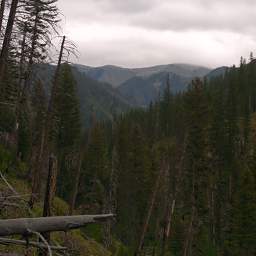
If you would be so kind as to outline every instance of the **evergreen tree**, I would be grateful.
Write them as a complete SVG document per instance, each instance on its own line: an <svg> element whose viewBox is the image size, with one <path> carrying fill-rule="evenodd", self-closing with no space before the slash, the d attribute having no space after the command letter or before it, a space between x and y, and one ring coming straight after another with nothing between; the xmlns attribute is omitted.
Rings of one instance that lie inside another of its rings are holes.
<svg viewBox="0 0 256 256"><path fill-rule="evenodd" d="M79 103L77 98L76 85L72 72L71 67L67 64L62 64L60 75L58 81L58 87L56 107L55 111L57 124L56 130L54 131L55 135L54 139L56 143L55 145L57 150L59 162L58 188L58 192L61 197L67 198L74 184L74 179L72 179L74 174L79 153L80 145L81 133L80 112Z"/></svg>

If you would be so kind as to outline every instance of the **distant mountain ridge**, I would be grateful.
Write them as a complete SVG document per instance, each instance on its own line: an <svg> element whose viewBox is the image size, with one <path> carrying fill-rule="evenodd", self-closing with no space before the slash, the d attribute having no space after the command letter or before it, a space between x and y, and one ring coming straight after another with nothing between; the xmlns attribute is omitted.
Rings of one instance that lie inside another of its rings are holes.
<svg viewBox="0 0 256 256"><path fill-rule="evenodd" d="M213 70L209 68L201 66L188 64L177 63L177 64L158 65L156 66L141 68L125 68L112 65L107 65L99 67L93 67L80 65L78 64L74 65L78 71L96 81L109 84L125 99L133 106L140 107L144 107L148 106L150 102L155 101L162 93L166 85L167 77L170 77L171 90L175 93L180 92L185 90L192 80L193 78L198 77L203 78L205 77L210 79L217 76L224 74L227 68L228 67L221 67Z"/></svg>
<svg viewBox="0 0 256 256"><path fill-rule="evenodd" d="M202 77L209 73L211 69L204 67L195 65L185 64L181 64L177 63L179 64L175 64L159 65L150 67L140 68L125 68L112 65L107 65L99 67L93 67L85 66L78 64L74 65L80 72L84 73L93 79L111 84L115 88L120 86L127 81L135 77L144 77L144 78L152 76L154 74L166 72L175 74L180 76L189 78L198 77Z"/></svg>
<svg viewBox="0 0 256 256"><path fill-rule="evenodd" d="M213 70L206 75L206 78L210 79L216 77L223 76L226 72L227 70L228 72L229 67L225 66L221 66L223 67L219 67Z"/></svg>
<svg viewBox="0 0 256 256"><path fill-rule="evenodd" d="M183 64L178 64L164 65L146 68L128 69L112 66L107 66L95 68L83 65L75 64L72 70L77 83L77 90L81 108L82 120L83 126L88 126L91 121L91 116L93 111L98 119L112 119L113 115L124 112L133 107L147 107L153 101L157 100L166 86L167 78L170 77L171 90L175 93L184 91L195 76L205 77L210 79L214 77L222 75L226 72L227 67L222 67L212 70L202 67ZM39 77L43 80L47 90L46 91L49 97L51 81L56 67L48 64L37 66ZM109 83L112 81L114 84Z"/></svg>
<svg viewBox="0 0 256 256"><path fill-rule="evenodd" d="M167 73L172 73L180 76L192 78L190 77L202 77L209 73L212 70L206 67L188 64L176 63L178 64L174 64L160 65L150 67L133 69L137 76L142 76L146 77L158 73L166 72Z"/></svg>
<svg viewBox="0 0 256 256"><path fill-rule="evenodd" d="M128 80L136 75L133 71L127 68L124 68L116 66L108 65L100 67L92 67L80 65L74 65L80 72L85 74L91 78L98 81L107 83L111 85L115 88L117 87L124 82Z"/></svg>

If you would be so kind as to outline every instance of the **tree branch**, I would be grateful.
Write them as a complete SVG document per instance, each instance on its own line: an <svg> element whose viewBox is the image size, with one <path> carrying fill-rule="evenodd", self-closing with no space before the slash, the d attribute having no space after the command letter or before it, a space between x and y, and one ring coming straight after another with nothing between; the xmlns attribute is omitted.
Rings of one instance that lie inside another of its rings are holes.
<svg viewBox="0 0 256 256"><path fill-rule="evenodd" d="M0 244L7 245L12 245L29 246L34 247L42 249L48 249L48 247L43 243L42 243L31 241L17 240L5 238L0 238ZM68 249L66 247L56 246L50 246L51 250L56 250L63 251Z"/></svg>

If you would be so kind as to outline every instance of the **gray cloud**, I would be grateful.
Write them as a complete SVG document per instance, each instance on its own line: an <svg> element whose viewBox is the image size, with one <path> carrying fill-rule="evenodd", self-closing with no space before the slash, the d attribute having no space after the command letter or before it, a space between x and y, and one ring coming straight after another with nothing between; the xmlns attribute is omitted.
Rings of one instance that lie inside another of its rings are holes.
<svg viewBox="0 0 256 256"><path fill-rule="evenodd" d="M116 64L130 66L147 65L172 62L191 62L208 65L232 64L241 55L247 55L256 48L256 40L254 36L256 32L256 0L250 0L135 0L59 0L59 5L67 19L64 25L66 33L78 43L81 54L80 62L97 65L106 64Z"/></svg>
<svg viewBox="0 0 256 256"><path fill-rule="evenodd" d="M237 32L241 31L243 32L252 30L256 21L256 2L250 5L243 2L234 1L231 6L230 2L226 1L221 2L215 1L211 4L199 4L199 0L197 4L188 4L187 1L178 1L173 3L160 6L153 11L148 12L143 15L137 16L132 20L132 23L147 28L152 29L175 30L217 30L228 30Z"/></svg>

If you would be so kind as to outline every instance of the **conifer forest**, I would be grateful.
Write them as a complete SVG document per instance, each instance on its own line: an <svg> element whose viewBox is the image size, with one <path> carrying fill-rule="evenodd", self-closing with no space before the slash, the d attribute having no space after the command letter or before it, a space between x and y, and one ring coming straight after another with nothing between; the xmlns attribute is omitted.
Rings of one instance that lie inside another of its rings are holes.
<svg viewBox="0 0 256 256"><path fill-rule="evenodd" d="M0 256L55 256L59 255L82 256L256 256L256 61L252 52L248 58L241 57L240 64L235 65L192 77L188 82L169 71L158 73L163 86L157 91L144 92L152 77L140 87L138 76L133 89L126 83L121 90L93 77L97 73L81 71L76 44L61 31L63 16L56 0L1 0L0 13L0 228ZM186 88L180 89L175 88L182 82L187 83Z"/></svg>

